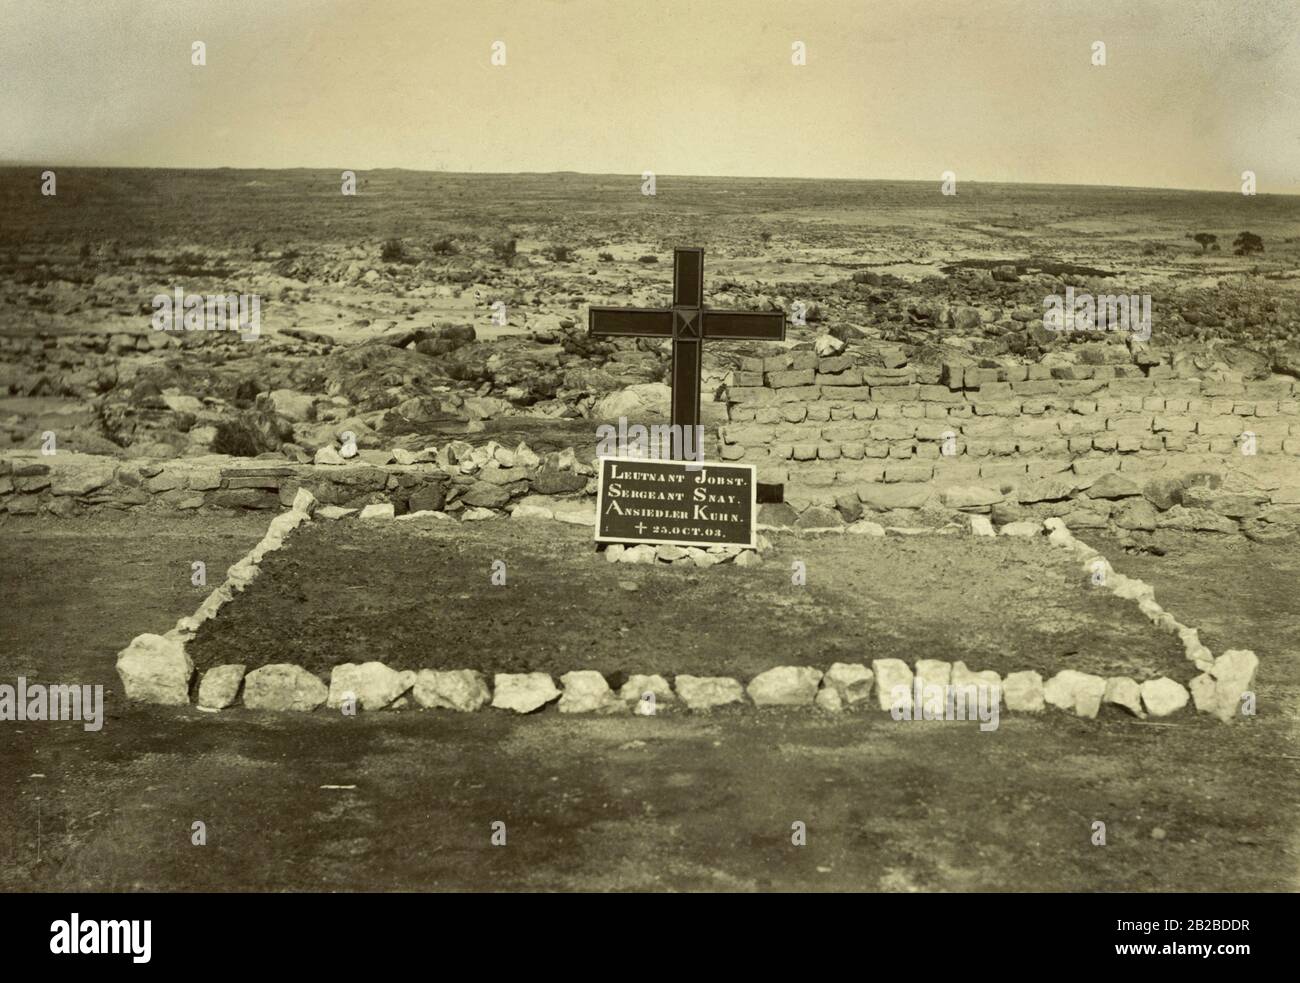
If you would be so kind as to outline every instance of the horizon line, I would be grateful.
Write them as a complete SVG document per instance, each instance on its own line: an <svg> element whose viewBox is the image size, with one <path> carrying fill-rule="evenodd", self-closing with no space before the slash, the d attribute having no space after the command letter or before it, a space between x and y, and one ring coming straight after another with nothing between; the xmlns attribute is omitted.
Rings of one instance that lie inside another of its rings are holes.
<svg viewBox="0 0 1300 983"><path fill-rule="evenodd" d="M71 164L0 160L0 169L16 169L20 168L169 171L196 172L213 171L274 172L307 171L400 172L472 177L548 176L571 175L586 177L640 177L640 172L591 172L569 169L502 171L476 170L466 171L400 166L371 167L283 166L256 166L208 165L194 166L135 164L130 165L89 163ZM789 175L685 174L666 172L654 172L656 178L679 178L712 180L883 183L932 183L936 178L821 177ZM1086 183L966 179L958 179L958 184L995 185L1102 189L1124 191L1160 191L1190 193L1239 195L1239 191L1199 187L1181 187L1150 185L1090 184ZM1259 191L1250 197L1280 196L1300 197L1298 190L1293 192L1283 191Z"/></svg>

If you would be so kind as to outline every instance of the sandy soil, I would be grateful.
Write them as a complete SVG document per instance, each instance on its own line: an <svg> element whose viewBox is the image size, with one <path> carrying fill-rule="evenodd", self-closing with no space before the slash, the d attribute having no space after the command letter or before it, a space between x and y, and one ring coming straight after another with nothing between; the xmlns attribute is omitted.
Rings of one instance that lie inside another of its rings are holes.
<svg viewBox="0 0 1300 983"><path fill-rule="evenodd" d="M1220 540L1171 542L1166 557L1111 555L1121 571L1151 578L1163 604L1206 630L1211 645L1252 644L1262 657L1259 717L1228 726L1190 715L1166 722L1007 717L993 734L966 724L892 722L885 714L829 719L805 712L762 712L716 718L517 718L504 714L223 715L122 704L111 658L124 641L189 611L201 593L188 582L190 560L205 556L212 570L234 560L261 536L263 522L239 518L166 524L124 518L62 525L10 521L0 526L0 566L7 603L1 616L0 679L31 675L107 685L110 714L98 735L71 724L4 724L0 776L0 888L7 890L395 889L1030 890L1294 890L1299 886L1295 818L1300 796L1295 774L1300 555ZM210 830L206 848L190 845L191 824L200 819ZM490 823L507 822L508 846L489 846ZM808 823L808 847L789 845L793 821ZM1090 846L1091 823L1107 822L1108 846ZM940 648L917 647L916 656L950 657L951 643ZM1262 579L1276 590L1252 600L1247 591Z"/></svg>

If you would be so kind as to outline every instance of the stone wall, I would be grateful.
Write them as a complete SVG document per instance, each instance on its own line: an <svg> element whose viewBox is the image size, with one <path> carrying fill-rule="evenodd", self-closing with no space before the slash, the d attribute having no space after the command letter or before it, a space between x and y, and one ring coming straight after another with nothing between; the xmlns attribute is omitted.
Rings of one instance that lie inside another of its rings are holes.
<svg viewBox="0 0 1300 983"><path fill-rule="evenodd" d="M743 360L726 388L729 422L721 431L723 460L757 464L761 481L784 485L784 499L797 514L814 505L835 508L848 520L866 511L938 505L993 513L996 522L1063 514L1072 527L1097 527L1115 520L1122 528L1147 529L1160 525L1229 531L1267 515L1276 521L1295 523L1300 505L1300 395L1289 375L1250 382L1227 370L1197 377L1186 363L1176 367L1154 356L1122 364L1027 365L994 367L941 363L932 367L867 365L851 354L822 357L809 351ZM1244 434L1253 434L1254 455L1243 454Z"/></svg>

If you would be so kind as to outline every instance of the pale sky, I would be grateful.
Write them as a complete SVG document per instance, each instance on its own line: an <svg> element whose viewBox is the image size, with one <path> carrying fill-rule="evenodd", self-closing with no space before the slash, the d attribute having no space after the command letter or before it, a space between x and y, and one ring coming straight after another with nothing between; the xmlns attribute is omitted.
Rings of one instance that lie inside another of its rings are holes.
<svg viewBox="0 0 1300 983"><path fill-rule="evenodd" d="M949 169L961 180L1072 183L1239 190L1242 170L1256 172L1259 192L1300 193L1300 0L353 0L0 0L0 160L47 165L403 168L458 171L554 171L933 180ZM191 42L205 41L207 66L191 66ZM506 66L489 64L494 40L506 43ZM1091 65L1093 41L1106 42L1106 66ZM807 65L790 64L794 41L806 44Z"/></svg>

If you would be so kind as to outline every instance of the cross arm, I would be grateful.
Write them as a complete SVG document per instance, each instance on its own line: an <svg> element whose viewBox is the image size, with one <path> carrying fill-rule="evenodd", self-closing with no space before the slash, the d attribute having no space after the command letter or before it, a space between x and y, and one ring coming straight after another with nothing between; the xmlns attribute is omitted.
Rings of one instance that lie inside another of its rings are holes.
<svg viewBox="0 0 1300 983"><path fill-rule="evenodd" d="M674 313L668 309L646 309L591 306L589 310L589 334L597 336L656 337L669 338L673 336Z"/></svg>
<svg viewBox="0 0 1300 983"><path fill-rule="evenodd" d="M784 340L786 325L785 312L760 312L717 310L704 310L702 314L704 339L735 340Z"/></svg>

